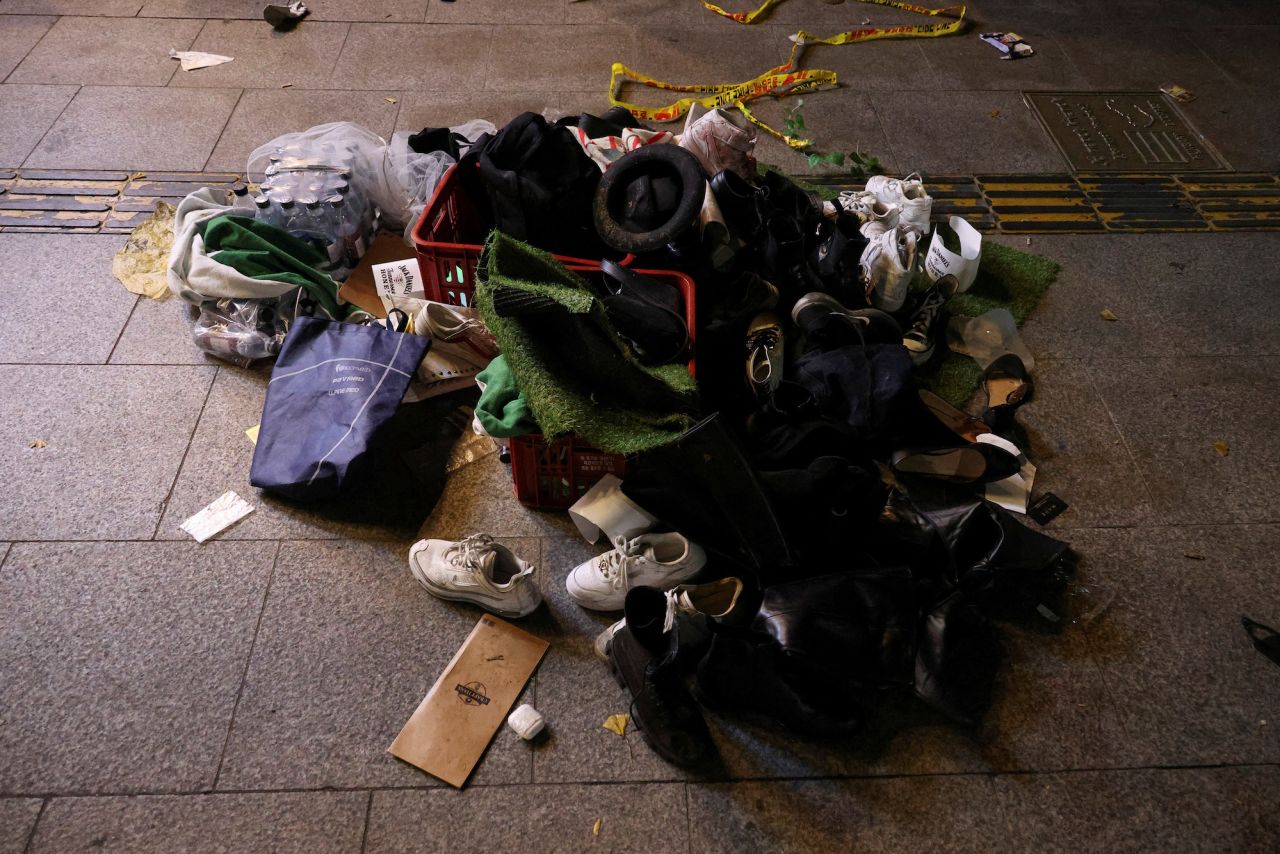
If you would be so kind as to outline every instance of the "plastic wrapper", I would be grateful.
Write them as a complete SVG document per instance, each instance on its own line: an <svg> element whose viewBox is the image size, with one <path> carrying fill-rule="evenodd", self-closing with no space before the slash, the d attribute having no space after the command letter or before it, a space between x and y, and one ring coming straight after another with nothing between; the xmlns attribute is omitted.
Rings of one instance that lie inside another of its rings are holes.
<svg viewBox="0 0 1280 854"><path fill-rule="evenodd" d="M1015 319L1006 309L995 309L977 317L959 316L953 317L947 326L947 343L950 350L971 356L984 370L991 363L1007 353L1017 354L1028 370L1033 370L1035 362L1032 355L1020 338Z"/></svg>
<svg viewBox="0 0 1280 854"><path fill-rule="evenodd" d="M411 232L423 210L432 197L438 184L447 170L456 161L446 153L438 151L420 154L411 150L408 144L409 132L399 132L394 134L386 149L384 175L389 185L394 182L397 191L388 195L395 195L400 207L393 211L383 208L383 214L386 221L402 227L406 243L411 245Z"/></svg>
<svg viewBox="0 0 1280 854"><path fill-rule="evenodd" d="M245 368L258 359L274 358L279 352L290 325L296 316L317 313L323 316L303 289L299 288L279 299L230 299L208 300L199 305L187 307L194 343L203 351L219 359Z"/></svg>

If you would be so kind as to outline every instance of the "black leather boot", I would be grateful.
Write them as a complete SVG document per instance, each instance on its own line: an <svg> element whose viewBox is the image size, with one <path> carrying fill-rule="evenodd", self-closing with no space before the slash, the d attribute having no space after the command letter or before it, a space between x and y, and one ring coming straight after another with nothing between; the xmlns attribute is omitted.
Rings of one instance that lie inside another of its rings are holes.
<svg viewBox="0 0 1280 854"><path fill-rule="evenodd" d="M651 587L635 587L628 592L624 605L625 625L615 633L609 645L610 667L618 682L632 697L630 711L632 719L650 747L664 759L680 767L697 767L710 760L714 750L704 719L685 686L677 663L678 635L674 627L666 630L667 600L663 592Z"/></svg>

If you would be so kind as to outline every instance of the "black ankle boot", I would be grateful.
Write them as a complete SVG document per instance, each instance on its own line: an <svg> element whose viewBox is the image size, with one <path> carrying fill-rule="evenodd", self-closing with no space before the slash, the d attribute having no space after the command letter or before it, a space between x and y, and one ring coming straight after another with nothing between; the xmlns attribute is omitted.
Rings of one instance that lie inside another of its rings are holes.
<svg viewBox="0 0 1280 854"><path fill-rule="evenodd" d="M811 266L822 282L822 290L834 297L847 308L858 308L866 305L865 290L860 281L860 259L868 241L860 232L860 221L855 217L846 213L824 227L820 236L820 241L811 257Z"/></svg>
<svg viewBox="0 0 1280 854"><path fill-rule="evenodd" d="M645 740L658 755L675 765L687 768L703 765L713 754L713 747L702 715L683 682L677 661L678 635L675 629L666 629L667 599L663 592L651 587L635 587L628 592L624 604L625 625L615 633L609 645L610 667L619 683L631 696L630 715Z"/></svg>

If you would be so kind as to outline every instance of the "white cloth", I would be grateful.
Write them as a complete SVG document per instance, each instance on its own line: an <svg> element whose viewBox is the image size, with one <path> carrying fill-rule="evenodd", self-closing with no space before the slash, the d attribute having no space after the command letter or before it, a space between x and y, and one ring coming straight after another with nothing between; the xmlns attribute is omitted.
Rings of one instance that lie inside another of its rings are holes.
<svg viewBox="0 0 1280 854"><path fill-rule="evenodd" d="M651 529L659 520L634 503L621 490L622 480L611 474L607 474L569 508L569 515L584 538L593 543L598 541L602 533L609 542L614 542L619 538L630 539Z"/></svg>
<svg viewBox="0 0 1280 854"><path fill-rule="evenodd" d="M174 225L174 241L168 261L168 288L176 295L193 304L212 299L278 298L295 289L298 285L251 278L208 257L197 229L201 223L223 214L244 214L241 210L225 204L226 191L203 188L184 197L176 209Z"/></svg>
<svg viewBox="0 0 1280 854"><path fill-rule="evenodd" d="M568 127L574 137L583 148L585 153L603 170L626 154L649 144L672 143L676 141L675 135L667 131L655 131L642 128L624 129L622 136L609 136L597 138L589 138L579 127Z"/></svg>

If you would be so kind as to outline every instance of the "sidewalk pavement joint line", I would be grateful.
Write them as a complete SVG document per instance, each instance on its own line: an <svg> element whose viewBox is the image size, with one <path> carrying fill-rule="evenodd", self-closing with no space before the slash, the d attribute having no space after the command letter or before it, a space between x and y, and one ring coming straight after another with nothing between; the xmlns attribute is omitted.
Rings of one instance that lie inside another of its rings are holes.
<svg viewBox="0 0 1280 854"><path fill-rule="evenodd" d="M765 783L852 782L870 782L946 778L984 778L1040 776L1077 774L1118 774L1157 771L1203 771L1266 768L1280 769L1280 761L1260 761L1243 763L1170 764L1131 766L1001 770L846 775L776 776L695 780L679 778L623 780L573 780L542 783L468 783L465 789L562 788L568 786L591 787L610 787L652 785L735 785ZM0 793L0 799L138 797L187 797L243 795L374 792L452 792L456 790L425 775L422 785L380 786L371 788L367 785L337 786L329 785L306 788L275 787L271 788L173 791L89 791Z"/></svg>
<svg viewBox="0 0 1280 854"><path fill-rule="evenodd" d="M23 848L23 854L30 854L35 837L41 821L51 799L50 797L45 797L41 802L36 819L29 832Z"/></svg>
<svg viewBox="0 0 1280 854"><path fill-rule="evenodd" d="M108 365L112 364L111 360L129 324L132 320L137 308L144 297L136 295L135 300L125 321L121 326L119 331L103 364Z"/></svg>
<svg viewBox="0 0 1280 854"><path fill-rule="evenodd" d="M216 153L220 142L237 110L242 100L246 90L241 88L236 100L226 118L217 138L215 138L211 147L208 155L203 163L203 172L210 172L210 162ZM127 184L132 182L127 181L126 186L121 188L121 197L124 198L124 193L127 188Z"/></svg>
<svg viewBox="0 0 1280 854"><path fill-rule="evenodd" d="M265 586L261 605L247 654L228 723L227 729L211 789L216 792L233 729L236 716L256 646L256 641L267 605L282 545L277 542Z"/></svg>
<svg viewBox="0 0 1280 854"><path fill-rule="evenodd" d="M368 793L361 837L360 852L364 854L367 848L367 840L373 800L374 794L374 790L370 789Z"/></svg>
<svg viewBox="0 0 1280 854"><path fill-rule="evenodd" d="M150 540L156 541L170 500L184 466L196 433L220 371L222 367L215 367L199 411L195 419L180 461L174 476L164 498L160 504L156 525Z"/></svg>

